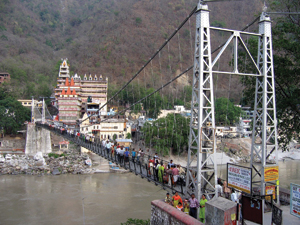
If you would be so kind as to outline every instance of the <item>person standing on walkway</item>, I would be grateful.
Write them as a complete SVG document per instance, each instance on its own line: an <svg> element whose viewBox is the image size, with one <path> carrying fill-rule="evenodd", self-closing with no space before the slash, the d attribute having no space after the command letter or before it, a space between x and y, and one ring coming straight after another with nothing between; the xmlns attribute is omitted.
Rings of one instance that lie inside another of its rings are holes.
<svg viewBox="0 0 300 225"><path fill-rule="evenodd" d="M236 202L234 203L238 203L238 198L236 193L234 189L232 187L231 201Z"/></svg>
<svg viewBox="0 0 300 225"><path fill-rule="evenodd" d="M204 194L203 194L201 199L200 202L200 209L199 216L200 222L205 223L205 205L207 201L207 200Z"/></svg>
<svg viewBox="0 0 300 225"><path fill-rule="evenodd" d="M170 196L169 193L167 193L165 199L165 203L166 203L170 205L172 205L172 201Z"/></svg>
<svg viewBox="0 0 300 225"><path fill-rule="evenodd" d="M179 202L180 202L182 206L182 200L180 196L178 195L178 191L176 191L174 196L172 198L173 206L176 208Z"/></svg>
<svg viewBox="0 0 300 225"><path fill-rule="evenodd" d="M198 201L195 197L195 194L192 194L190 199L189 200L189 204L190 208L189 215L195 218L196 220L197 218L197 207L198 209L200 205Z"/></svg>
<svg viewBox="0 0 300 225"><path fill-rule="evenodd" d="M223 184L223 192L225 196L226 199L229 199L231 191L229 187L227 185L227 181L224 181Z"/></svg>
<svg viewBox="0 0 300 225"><path fill-rule="evenodd" d="M183 211L183 207L181 202L178 202L178 205L176 207L179 211Z"/></svg>
<svg viewBox="0 0 300 225"><path fill-rule="evenodd" d="M188 199L185 199L183 205L183 211L185 214L189 214L189 206Z"/></svg>

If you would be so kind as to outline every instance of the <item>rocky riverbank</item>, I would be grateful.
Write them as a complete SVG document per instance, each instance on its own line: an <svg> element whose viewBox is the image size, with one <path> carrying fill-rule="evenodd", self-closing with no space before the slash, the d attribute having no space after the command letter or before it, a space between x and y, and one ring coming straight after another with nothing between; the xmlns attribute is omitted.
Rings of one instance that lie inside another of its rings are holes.
<svg viewBox="0 0 300 225"><path fill-rule="evenodd" d="M41 152L34 156L29 156L21 155L23 156L13 155L8 155L0 157L0 175L10 174L13 175L23 174L30 175L48 175L73 174L89 174L99 172L108 172L106 171L97 169L97 164L100 164L95 161L95 166L88 165L90 156L86 154L82 155L75 153L67 153L59 154L51 153L46 155L42 155Z"/></svg>

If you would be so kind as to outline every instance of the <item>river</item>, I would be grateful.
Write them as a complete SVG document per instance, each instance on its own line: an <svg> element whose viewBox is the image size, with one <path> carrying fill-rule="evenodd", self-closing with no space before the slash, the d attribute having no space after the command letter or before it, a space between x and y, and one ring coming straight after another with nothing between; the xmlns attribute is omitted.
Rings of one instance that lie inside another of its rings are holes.
<svg viewBox="0 0 300 225"><path fill-rule="evenodd" d="M158 187L141 178L130 173L126 174L104 173L103 174L85 175L75 175L45 176L8 176L6 175L0 176L0 224L8 225L23 224L37 225L60 224L70 224L74 225L79 224L119 224L122 222L126 222L127 218L132 218L149 219L151 212L151 201L157 199L164 199L166 192Z"/></svg>
<svg viewBox="0 0 300 225"><path fill-rule="evenodd" d="M291 181L293 183L300 184L300 175L299 177L300 171L300 161L298 160L283 160L285 161L280 161L278 162L279 168L279 175L280 187L284 188L289 189ZM227 178L227 165L218 165L218 177L222 177L220 178L225 179ZM246 164L247 163L241 163L243 164L238 164L243 166L250 167L250 163ZM260 179L257 175L256 180Z"/></svg>
<svg viewBox="0 0 300 225"><path fill-rule="evenodd" d="M71 174L55 176L36 176L20 175L16 176L8 175L4 175L0 176L0 224L9 225L31 224L29 225L41 224L45 225L54 224L74 225L79 224L116 224L120 225L121 222L126 222L127 218L135 218L146 219L150 218L151 208L151 201L157 199L164 199L166 192L159 187L131 173L124 174L108 173L88 175L71 175ZM300 161L292 160L279 161L280 175L280 186L285 188L289 187L290 182L300 184L300 179L299 175L300 167ZM226 165L218 167L218 175L225 179L226 173Z"/></svg>

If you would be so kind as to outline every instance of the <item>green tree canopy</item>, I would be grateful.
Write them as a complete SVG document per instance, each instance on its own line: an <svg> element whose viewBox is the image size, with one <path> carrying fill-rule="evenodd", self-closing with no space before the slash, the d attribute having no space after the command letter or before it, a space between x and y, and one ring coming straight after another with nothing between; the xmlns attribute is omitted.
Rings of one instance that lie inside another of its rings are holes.
<svg viewBox="0 0 300 225"><path fill-rule="evenodd" d="M240 107L238 107L234 106L233 102L226 98L222 97L215 100L215 120L217 124L223 123L225 124L232 125L238 122L239 118L241 115L242 111Z"/></svg>
<svg viewBox="0 0 300 225"><path fill-rule="evenodd" d="M144 136L146 145L150 146L155 148L157 152L164 155L169 154L170 149L173 149L174 152L182 152L188 146L189 130L189 123L190 119L184 117L179 114L168 114L165 118L161 118L155 121L151 122L147 122L142 129Z"/></svg>
<svg viewBox="0 0 300 225"><path fill-rule="evenodd" d="M14 134L16 133L18 129L20 129L26 120L29 121L30 119L30 109L24 108L20 102L19 102L14 98L12 96L5 88L1 87L0 90L0 116L1 114L0 121L0 128L3 129L6 134Z"/></svg>
<svg viewBox="0 0 300 225"><path fill-rule="evenodd" d="M294 139L299 141L300 125L300 112L299 108L300 98L300 36L300 15L281 15L279 18L271 18L276 20L272 29L273 41L273 55L276 95L276 104L278 124L279 144L285 149L289 142ZM292 12L299 11L300 3L298 0L283 0L281 1L269 1L271 7L271 11L279 11ZM243 104L253 105L255 89L255 78L245 77L241 80L245 86ZM252 55L256 56L258 43L256 38L249 41ZM253 72L249 59L246 68L240 68L241 71ZM241 61L246 58L240 57Z"/></svg>

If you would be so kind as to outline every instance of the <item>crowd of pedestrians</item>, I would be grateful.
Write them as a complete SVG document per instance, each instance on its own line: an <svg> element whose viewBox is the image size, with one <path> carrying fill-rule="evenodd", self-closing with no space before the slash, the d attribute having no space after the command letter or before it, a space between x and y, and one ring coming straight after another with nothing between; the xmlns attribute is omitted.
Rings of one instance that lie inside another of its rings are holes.
<svg viewBox="0 0 300 225"><path fill-rule="evenodd" d="M174 164L172 159L168 162L160 159L160 158L156 152L154 156L147 155L141 148L137 150L133 147L130 151L129 147L125 147L117 143L113 143L108 140L102 140L101 145L102 143L102 148L106 150L106 155L114 158L122 165L127 164L131 161L147 169L148 176L153 177L154 180L168 185L171 187L175 187L179 182L183 183L185 181L185 177L186 171L182 168L180 164ZM149 150L146 151L149 152Z"/></svg>
<svg viewBox="0 0 300 225"><path fill-rule="evenodd" d="M182 200L182 199L176 190L174 197L173 195L171 198L169 193L167 193L165 199L165 203L166 203L183 212L184 213L188 214L196 219L197 219L197 210L199 207L199 218L200 222L205 223L205 206L207 201L206 196L203 194L201 198L200 202L196 199L194 194L191 194L191 198ZM221 179L218 179L218 183L216 186L217 189L219 194L219 197L223 197L234 202L238 204L240 204L241 195L237 193L234 189L228 187L226 181L221 181Z"/></svg>
<svg viewBox="0 0 300 225"><path fill-rule="evenodd" d="M175 195L171 197L169 193L167 193L165 199L165 203L166 203L183 212L184 213L189 215L197 219L197 209L200 208L199 212L199 216L200 222L205 223L205 204L207 201L205 195L202 195L201 201L200 202L195 198L195 194L191 194L191 196L188 200L188 198L185 198L183 201L182 199L178 193L179 192L175 192Z"/></svg>

